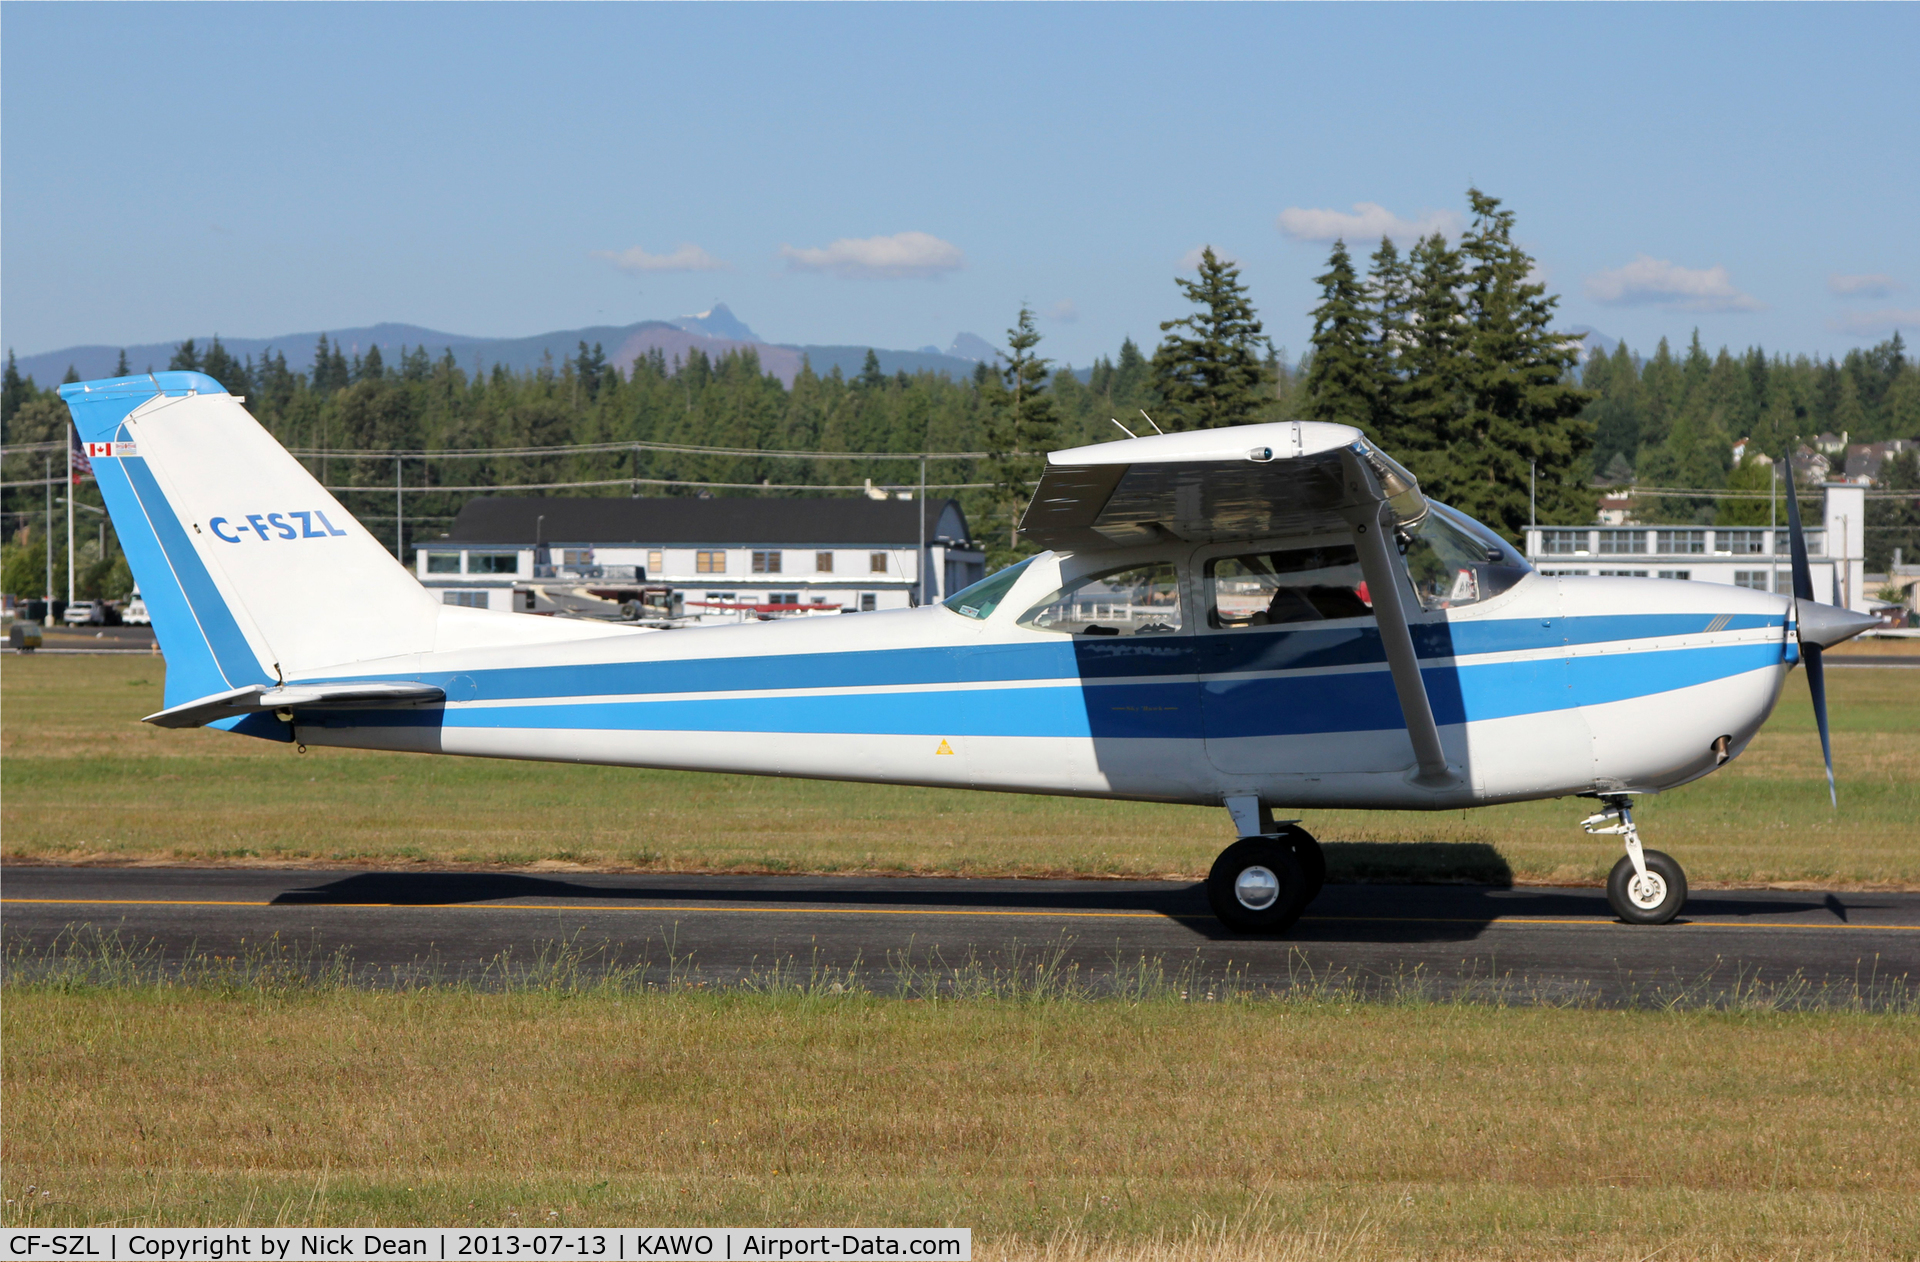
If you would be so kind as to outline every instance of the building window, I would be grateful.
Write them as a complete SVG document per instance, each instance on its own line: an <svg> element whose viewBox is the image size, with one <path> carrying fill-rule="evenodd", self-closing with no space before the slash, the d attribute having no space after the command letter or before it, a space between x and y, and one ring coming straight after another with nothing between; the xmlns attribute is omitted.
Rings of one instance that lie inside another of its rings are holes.
<svg viewBox="0 0 1920 1262"><path fill-rule="evenodd" d="M1734 586L1766 592L1770 586L1770 576L1768 571L1760 570L1756 571L1734 571Z"/></svg>
<svg viewBox="0 0 1920 1262"><path fill-rule="evenodd" d="M782 572L782 553L778 551L764 551L756 550L751 553L751 571L757 574L777 574Z"/></svg>
<svg viewBox="0 0 1920 1262"><path fill-rule="evenodd" d="M1736 555L1760 555L1764 553L1764 531L1757 529L1728 529L1715 531L1716 552Z"/></svg>
<svg viewBox="0 0 1920 1262"><path fill-rule="evenodd" d="M445 591L443 595L443 604L451 606L478 608L487 608L489 604L489 594L485 591Z"/></svg>
<svg viewBox="0 0 1920 1262"><path fill-rule="evenodd" d="M815 552L815 570L819 573L832 573L834 568L834 554L830 551Z"/></svg>
<svg viewBox="0 0 1920 1262"><path fill-rule="evenodd" d="M862 612L876 611L876 593L863 593L860 595L859 608Z"/></svg>
<svg viewBox="0 0 1920 1262"><path fill-rule="evenodd" d="M1649 572L1645 570L1602 569L1597 572L1600 577L1649 577Z"/></svg>
<svg viewBox="0 0 1920 1262"><path fill-rule="evenodd" d="M593 550L589 548L567 548L562 550L562 565L569 567L581 567L590 566L594 563Z"/></svg>
<svg viewBox="0 0 1920 1262"><path fill-rule="evenodd" d="M888 574L888 557L886 552L874 552L869 554L870 572L876 574Z"/></svg>
<svg viewBox="0 0 1920 1262"><path fill-rule="evenodd" d="M647 552L647 568L650 576L663 573L665 569L664 556L663 551L655 550Z"/></svg>
<svg viewBox="0 0 1920 1262"><path fill-rule="evenodd" d="M518 573L519 563L518 553L476 553L469 553L467 573L472 574L488 574L511 575Z"/></svg>
<svg viewBox="0 0 1920 1262"><path fill-rule="evenodd" d="M1639 555L1645 552L1645 532L1638 530L1604 530L1599 532L1599 553L1614 555Z"/></svg>
<svg viewBox="0 0 1920 1262"><path fill-rule="evenodd" d="M1662 570L1658 572L1658 577L1663 579L1684 580L1691 580L1691 570Z"/></svg>
<svg viewBox="0 0 1920 1262"><path fill-rule="evenodd" d="M443 552L439 553L428 553L426 569L429 574L457 574L461 572L460 554L456 552Z"/></svg>
<svg viewBox="0 0 1920 1262"><path fill-rule="evenodd" d="M799 593L783 592L774 592L767 595L767 604L778 606L798 606L800 602Z"/></svg>
<svg viewBox="0 0 1920 1262"><path fill-rule="evenodd" d="M696 552L696 573L726 573L726 556L724 551L716 550L701 550Z"/></svg>
<svg viewBox="0 0 1920 1262"><path fill-rule="evenodd" d="M1565 576L1588 576L1590 571L1579 569L1542 569L1537 572L1544 577Z"/></svg>
<svg viewBox="0 0 1920 1262"><path fill-rule="evenodd" d="M1549 529L1541 531L1541 550L1543 554L1554 555L1587 554L1587 530L1559 530Z"/></svg>
<svg viewBox="0 0 1920 1262"><path fill-rule="evenodd" d="M1656 551L1663 555L1705 554L1705 530L1662 530L1657 532Z"/></svg>

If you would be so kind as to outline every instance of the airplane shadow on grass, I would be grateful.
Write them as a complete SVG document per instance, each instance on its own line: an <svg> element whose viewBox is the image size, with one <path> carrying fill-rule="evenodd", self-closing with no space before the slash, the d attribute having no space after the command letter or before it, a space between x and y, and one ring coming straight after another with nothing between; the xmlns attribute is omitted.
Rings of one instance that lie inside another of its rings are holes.
<svg viewBox="0 0 1920 1262"><path fill-rule="evenodd" d="M1066 913L1050 932L1075 924L1074 913L1153 913L1177 921L1204 939L1233 938L1210 914L1202 882L1060 881L912 878L582 874L578 877L457 871L453 872L367 872L280 894L271 901L278 906L370 904L405 906L467 905L514 900L569 903L585 911L634 904L790 907L798 914L811 908L1005 912ZM1493 847L1480 843L1327 843L1329 883L1285 941L1433 943L1472 940L1497 919L1517 917L1593 921L1613 919L1601 889L1513 887L1511 870ZM1717 919L1834 908L1817 900L1750 899L1715 895L1709 907L1696 898L1693 906Z"/></svg>

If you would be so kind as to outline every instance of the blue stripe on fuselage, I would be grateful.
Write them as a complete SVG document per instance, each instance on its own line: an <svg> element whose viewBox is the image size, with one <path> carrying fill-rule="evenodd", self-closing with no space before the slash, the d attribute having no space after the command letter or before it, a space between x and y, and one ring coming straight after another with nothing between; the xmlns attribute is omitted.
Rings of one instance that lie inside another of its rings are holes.
<svg viewBox="0 0 1920 1262"><path fill-rule="evenodd" d="M1207 681L1203 684L1150 682L1087 688L1071 685L919 692L871 692L822 696L726 697L663 701L556 701L550 704L457 707L443 710L369 711L331 717L342 725L617 731L723 731L749 733L1140 738L1233 738L1400 729L1404 725L1390 675L1383 670ZM1682 688L1781 664L1778 645L1711 646L1569 661L1562 658L1426 668L1423 673L1438 722L1455 724L1593 705Z"/></svg>

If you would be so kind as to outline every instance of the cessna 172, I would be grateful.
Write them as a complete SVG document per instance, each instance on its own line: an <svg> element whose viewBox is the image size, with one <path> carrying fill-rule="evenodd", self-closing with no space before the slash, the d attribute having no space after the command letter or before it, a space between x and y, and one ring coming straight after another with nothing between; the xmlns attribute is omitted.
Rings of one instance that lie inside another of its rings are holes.
<svg viewBox="0 0 1920 1262"><path fill-rule="evenodd" d="M1664 924L1687 898L1681 866L1639 842L1631 801L1705 776L1741 752L1768 716L1795 661L1807 665L1824 747L1828 741L1819 651L1866 628L1871 618L1814 602L1796 504L1790 496L1795 598L1694 581L1542 577L1486 526L1423 496L1413 477L1352 427L1284 422L1132 438L1051 454L1021 530L1047 550L928 607L847 617L664 631L441 605L210 376L170 372L61 386L167 659L163 727L206 726L296 744L898 783L1225 806L1239 837L1214 864L1207 886L1212 909L1235 932L1283 933L1320 889L1326 866L1315 839L1280 813L1312 808L1447 809L1575 795L1599 802L1584 826L1625 840L1607 892L1622 920Z"/></svg>

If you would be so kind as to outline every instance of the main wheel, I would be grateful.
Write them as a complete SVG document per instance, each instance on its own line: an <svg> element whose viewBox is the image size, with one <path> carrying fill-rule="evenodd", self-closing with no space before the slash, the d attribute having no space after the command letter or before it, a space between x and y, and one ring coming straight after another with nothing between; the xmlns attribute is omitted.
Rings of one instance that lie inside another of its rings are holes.
<svg viewBox="0 0 1920 1262"><path fill-rule="evenodd" d="M1307 880L1293 847L1280 839L1250 836L1228 847L1214 863L1207 881L1208 898L1214 914L1230 929L1242 933L1278 934L1286 931L1298 918L1306 903Z"/></svg>
<svg viewBox="0 0 1920 1262"><path fill-rule="evenodd" d="M1647 870L1644 878L1637 874L1629 858L1622 856L1610 873L1607 884L1608 900L1615 913L1627 923L1655 925L1669 923L1681 911L1688 894L1686 878L1679 864L1667 854L1653 850L1643 850L1643 859Z"/></svg>
<svg viewBox="0 0 1920 1262"><path fill-rule="evenodd" d="M1298 825L1289 824L1281 827L1280 838L1290 844L1301 867L1306 882L1302 908L1312 903L1325 886L1327 868L1323 849L1314 837Z"/></svg>

